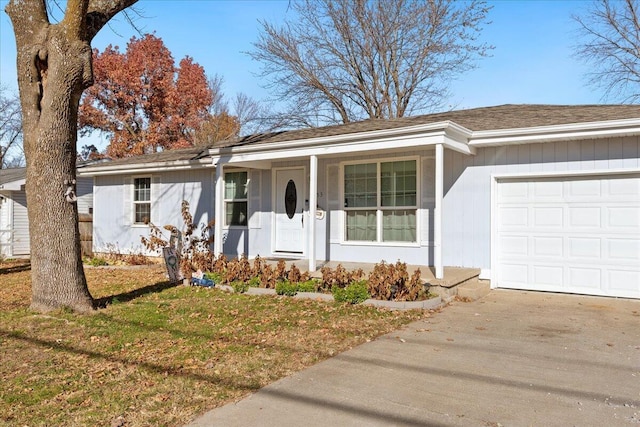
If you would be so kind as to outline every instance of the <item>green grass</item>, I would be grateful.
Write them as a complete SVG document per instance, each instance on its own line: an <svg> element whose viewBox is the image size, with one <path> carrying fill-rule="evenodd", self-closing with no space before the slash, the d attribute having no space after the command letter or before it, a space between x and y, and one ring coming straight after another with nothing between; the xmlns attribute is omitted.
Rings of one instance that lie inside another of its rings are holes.
<svg viewBox="0 0 640 427"><path fill-rule="evenodd" d="M3 282L0 294L0 425L63 426L108 425L121 416L128 426L180 426L207 410L240 398L278 379L426 315L421 311L391 312L364 306L353 306L308 300L226 293L214 288L172 286L164 282L164 271L158 267L146 267L139 269L86 269L92 296L106 303L105 307L87 316L62 310L44 315L29 311L29 271L18 270L0 275Z"/></svg>

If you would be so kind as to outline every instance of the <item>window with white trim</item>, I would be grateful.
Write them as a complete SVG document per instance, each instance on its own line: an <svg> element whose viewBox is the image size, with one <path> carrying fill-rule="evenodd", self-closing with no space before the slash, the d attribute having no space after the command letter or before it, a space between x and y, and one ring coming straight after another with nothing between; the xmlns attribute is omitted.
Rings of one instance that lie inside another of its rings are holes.
<svg viewBox="0 0 640 427"><path fill-rule="evenodd" d="M236 172L225 172L225 179L224 203L225 207L225 226L247 226L247 221L248 193L247 189L248 179L246 171L238 171Z"/></svg>
<svg viewBox="0 0 640 427"><path fill-rule="evenodd" d="M133 183L133 196L134 218L134 224L147 224L150 222L151 212L151 177L140 177L138 178L134 178Z"/></svg>
<svg viewBox="0 0 640 427"><path fill-rule="evenodd" d="M417 242L416 214L417 210L417 163L416 159L387 162L380 161L368 163L348 164L344 166L344 200L345 222L345 241L382 242Z"/></svg>

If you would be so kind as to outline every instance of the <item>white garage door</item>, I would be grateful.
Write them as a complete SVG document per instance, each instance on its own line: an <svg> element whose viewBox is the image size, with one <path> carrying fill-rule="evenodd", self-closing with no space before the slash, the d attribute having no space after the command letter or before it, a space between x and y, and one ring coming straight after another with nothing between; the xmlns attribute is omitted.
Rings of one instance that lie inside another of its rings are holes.
<svg viewBox="0 0 640 427"><path fill-rule="evenodd" d="M624 297L640 298L640 174L631 175L564 177L515 179L498 179L497 186L495 229L497 273L495 277L497 287Z"/></svg>

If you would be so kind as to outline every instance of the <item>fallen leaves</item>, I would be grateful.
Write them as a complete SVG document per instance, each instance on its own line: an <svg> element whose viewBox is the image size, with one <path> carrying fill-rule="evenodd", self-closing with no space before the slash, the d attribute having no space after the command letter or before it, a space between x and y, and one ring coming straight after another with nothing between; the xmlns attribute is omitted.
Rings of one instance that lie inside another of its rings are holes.
<svg viewBox="0 0 640 427"><path fill-rule="evenodd" d="M123 422L129 427L148 425L182 425L204 410L238 399L248 393L287 375L395 329L411 321L427 317L428 313L418 311L394 312L363 306L336 305L325 302L223 293L219 290L165 285L164 269L160 266L137 268L90 268L86 273L91 295L107 301L106 307L91 315L78 315L63 311L41 316L28 311L30 295L30 276L27 270L3 274L0 291L0 379L3 385L0 402L0 424L35 425L45 420L52 425L115 425Z"/></svg>

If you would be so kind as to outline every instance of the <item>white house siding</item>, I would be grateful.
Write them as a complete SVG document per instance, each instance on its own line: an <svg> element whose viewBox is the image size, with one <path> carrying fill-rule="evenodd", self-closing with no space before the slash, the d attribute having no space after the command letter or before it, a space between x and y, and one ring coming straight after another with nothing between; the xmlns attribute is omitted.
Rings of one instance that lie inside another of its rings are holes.
<svg viewBox="0 0 640 427"><path fill-rule="evenodd" d="M609 139L546 143L480 148L475 156L467 156L445 149L444 168L443 236L443 265L483 268L489 269L491 265L491 175L496 174L545 173L552 172L561 173L566 172L619 170L640 168L640 137L610 138Z"/></svg>
<svg viewBox="0 0 640 427"><path fill-rule="evenodd" d="M13 218L12 222L13 226L13 250L12 256L28 256L30 253L29 226L28 219L26 197L26 192L22 191L12 191L13 205Z"/></svg>
<svg viewBox="0 0 640 427"><path fill-rule="evenodd" d="M12 206L13 202L11 198L11 192L0 193L0 258L12 256L12 247L11 243L12 229L11 221L12 217Z"/></svg>
<svg viewBox="0 0 640 427"><path fill-rule="evenodd" d="M78 212L81 214L88 214L92 212L93 206L93 178L80 178L77 180L76 189Z"/></svg>
<svg viewBox="0 0 640 427"><path fill-rule="evenodd" d="M213 211L213 173L211 169L199 170L174 171L159 173L95 177L94 193L93 252L118 251L122 253L143 252L140 240L141 236L149 236L149 226L133 224L132 203L132 181L134 177L151 176L151 220L156 226L172 225L182 228L181 207L182 200L187 200L191 203L190 210L196 223L207 224Z"/></svg>

